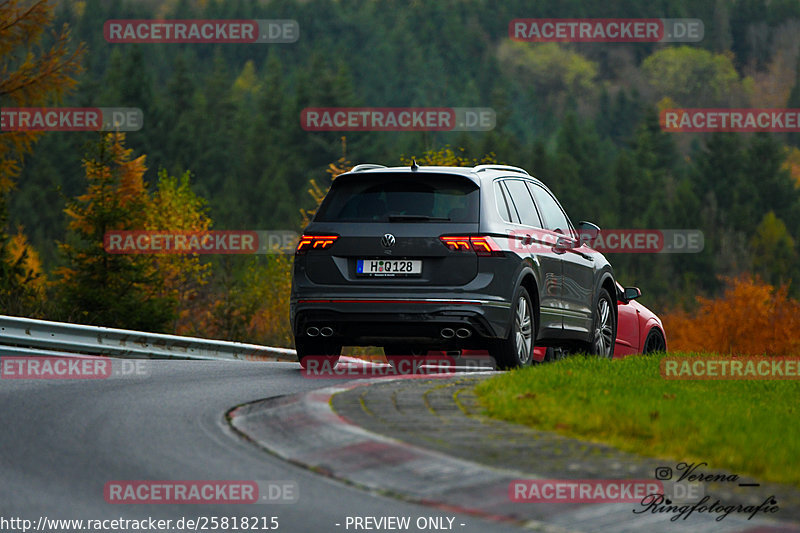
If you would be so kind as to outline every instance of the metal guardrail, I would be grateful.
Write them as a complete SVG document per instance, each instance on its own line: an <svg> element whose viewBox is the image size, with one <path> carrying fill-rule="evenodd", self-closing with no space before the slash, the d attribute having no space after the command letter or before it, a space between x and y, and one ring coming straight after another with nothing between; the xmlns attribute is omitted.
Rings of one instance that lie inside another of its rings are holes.
<svg viewBox="0 0 800 533"><path fill-rule="evenodd" d="M103 327L82 325L0 315L0 355L53 355L57 356L98 355L126 358L165 358L217 360L239 360L252 361L257 360L296 359L295 350L234 342L143 332Z"/></svg>

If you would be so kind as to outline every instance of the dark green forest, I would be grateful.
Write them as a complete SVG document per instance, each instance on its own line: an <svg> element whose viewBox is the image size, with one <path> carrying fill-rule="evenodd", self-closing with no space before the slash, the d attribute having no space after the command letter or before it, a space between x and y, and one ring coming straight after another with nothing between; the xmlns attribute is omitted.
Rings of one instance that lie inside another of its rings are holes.
<svg viewBox="0 0 800 533"><path fill-rule="evenodd" d="M315 201L308 191L311 178L324 187L331 182L325 168L339 160L388 164L448 146L472 159L492 154L498 162L521 166L545 182L559 198L573 220L590 220L605 228L702 229L706 248L699 254L609 254L620 282L640 286L653 310L693 305L697 294L716 295L724 284L721 278L751 271L774 285L790 284L790 294L798 295L800 215L798 134L670 133L661 130L657 113L664 107L800 107L800 3L795 0L630 0L492 1L482 0L404 1L387 0L157 1L89 0L56 3L54 27L70 24L73 44L86 43L85 69L63 106L141 107L145 127L127 134L126 145L137 155L146 154L146 182L154 186L160 169L175 177L190 171L192 191L207 200L214 229L301 229L301 209L314 208ZM100 133L45 133L27 158L8 201L10 229L21 225L48 272L65 263L56 243L67 238L66 202L87 190L82 158L100 138ZM511 19L541 17L697 18L703 21L706 35L700 43L605 43L539 44L514 42L507 37ZM303 108L337 106L492 107L498 124L489 132L306 132L298 119ZM102 28L107 19L181 19L295 19L300 25L300 40L289 44L108 44Z"/></svg>

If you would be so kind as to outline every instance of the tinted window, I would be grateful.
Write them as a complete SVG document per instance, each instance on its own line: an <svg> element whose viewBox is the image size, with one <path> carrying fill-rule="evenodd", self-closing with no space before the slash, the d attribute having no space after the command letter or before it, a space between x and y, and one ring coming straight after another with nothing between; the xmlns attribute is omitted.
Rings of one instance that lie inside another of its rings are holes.
<svg viewBox="0 0 800 533"><path fill-rule="evenodd" d="M520 219L515 206L511 199L511 196L504 182L500 180L500 188L503 194L504 200L507 206L511 221L513 223L520 224Z"/></svg>
<svg viewBox="0 0 800 533"><path fill-rule="evenodd" d="M569 233L570 229L570 225L566 216L560 206L552 195L541 186L534 184L529 184L530 189L542 214L546 228L555 231L560 231L563 233Z"/></svg>
<svg viewBox="0 0 800 533"><path fill-rule="evenodd" d="M507 202L503 189L502 189L500 181L496 181L494 184L494 189L495 199L498 211L503 219L507 222L511 222L511 218L509 214Z"/></svg>
<svg viewBox="0 0 800 533"><path fill-rule="evenodd" d="M423 174L417 176L408 174L396 175L384 175L348 176L336 179L315 217L315 221L365 222L374 221L388 222L393 215L397 221L406 215L412 221L425 221L427 216L434 222L453 222L478 223L478 186L468 179L451 176Z"/></svg>
<svg viewBox="0 0 800 533"><path fill-rule="evenodd" d="M519 215L522 224L534 227L541 227L541 222L533 201L524 181L518 180L506 180L504 182L510 193L511 199Z"/></svg>

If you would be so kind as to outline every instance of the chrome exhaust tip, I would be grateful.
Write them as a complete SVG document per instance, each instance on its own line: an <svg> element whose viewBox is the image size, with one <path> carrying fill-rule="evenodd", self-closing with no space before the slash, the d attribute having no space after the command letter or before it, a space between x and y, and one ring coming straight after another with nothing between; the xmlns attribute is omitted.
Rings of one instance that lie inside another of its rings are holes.
<svg viewBox="0 0 800 533"><path fill-rule="evenodd" d="M451 328L442 328L440 333L443 338L449 339L454 337L455 333L455 331Z"/></svg>
<svg viewBox="0 0 800 533"><path fill-rule="evenodd" d="M465 339L471 336L472 334L471 330L470 330L466 328L458 328L455 333L457 337L461 339Z"/></svg>
<svg viewBox="0 0 800 533"><path fill-rule="evenodd" d="M313 337L317 336L320 334L320 330L316 327L312 326L307 328L306 333L308 336Z"/></svg>
<svg viewBox="0 0 800 533"><path fill-rule="evenodd" d="M334 330L330 327L326 326L321 328L320 328L319 332L321 336L326 337L332 336L334 332Z"/></svg>

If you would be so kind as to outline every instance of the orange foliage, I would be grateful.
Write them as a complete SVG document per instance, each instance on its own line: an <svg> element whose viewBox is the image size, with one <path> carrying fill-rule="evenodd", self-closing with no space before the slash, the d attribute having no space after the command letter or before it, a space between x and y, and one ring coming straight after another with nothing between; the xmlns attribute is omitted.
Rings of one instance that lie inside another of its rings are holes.
<svg viewBox="0 0 800 533"><path fill-rule="evenodd" d="M121 133L105 134L101 147L101 153L97 159L85 159L83 163L89 184L87 193L78 197L76 205L69 206L64 210L69 219L68 228L91 236L98 232L95 222L100 211L121 208L128 209L131 217L126 218L123 227L105 227L97 236L101 245L104 231L119 229L138 229L143 227L146 212L142 209L148 202L148 195L143 177L147 169L145 162L145 154L133 159L133 149L125 148L125 135Z"/></svg>
<svg viewBox="0 0 800 533"><path fill-rule="evenodd" d="M156 189L151 196L150 207L146 213L145 229L152 231L189 231L202 232L210 229L212 222L209 216L206 201L192 192L190 184L191 175L187 171L181 177L170 176L163 168L158 175L159 179ZM202 286L206 284L211 273L211 265L207 262L203 262L197 254L157 254L152 257L155 267L163 278L165 284L158 291L158 296L174 299L177 303L177 317L173 325L176 332L190 331L204 301L198 297Z"/></svg>
<svg viewBox="0 0 800 533"><path fill-rule="evenodd" d="M782 166L782 168L789 171L794 181L796 187L800 187L800 149L793 147L787 147L786 152L787 156Z"/></svg>
<svg viewBox="0 0 800 533"><path fill-rule="evenodd" d="M764 282L759 277L745 276L738 278L724 278L728 285L722 297L715 299L697 298L700 305L694 316L681 310L662 316L668 336L671 350L740 355L800 355L800 338L796 335L800 327L800 302L787 296L787 286L776 288Z"/></svg>
<svg viewBox="0 0 800 533"><path fill-rule="evenodd" d="M277 346L290 347L293 341L288 313L291 285L291 272L293 261L292 255L281 255L273 258L259 274L261 278L259 283L252 282L251 286L257 288L260 299L260 306L252 315L248 329L249 335L256 342Z"/></svg>
<svg viewBox="0 0 800 533"><path fill-rule="evenodd" d="M60 31L48 36L45 32L54 19L54 5L50 2L31 2L20 0L7 0L0 2L0 81L0 95L8 107L33 107L59 101L76 83L75 77L82 71L80 61L86 49L83 43L71 51L69 29L65 24ZM23 156L31 151L33 144L42 132L19 131L4 132L0 141L0 193L12 189L14 177L19 173ZM44 48L44 40L50 41L49 48Z"/></svg>
<svg viewBox="0 0 800 533"><path fill-rule="evenodd" d="M247 264L242 265L232 257L224 258L216 269L211 283L198 293L199 302L189 320L179 323L178 334L230 340L275 346L290 347L292 343L292 336L288 313L291 279L292 255L270 255L247 258Z"/></svg>
<svg viewBox="0 0 800 533"><path fill-rule="evenodd" d="M29 243L21 225L19 227L16 235L12 236L8 243L8 249L11 265L21 261L21 264L23 273L17 281L26 284L40 294L44 290L46 283L46 278L43 273L41 262L38 253Z"/></svg>
<svg viewBox="0 0 800 533"><path fill-rule="evenodd" d="M133 150L125 148L125 133L111 133L103 135L97 156L84 159L83 163L88 183L87 192L68 203L64 210L68 219L68 228L92 242L87 249L68 242L60 243L59 248L71 259L71 265L56 268L56 274L66 283L72 282L83 268L105 264L106 258L103 249L103 239L106 231L113 230L139 229L143 227L148 196L143 176L147 169L144 155L133 158ZM144 259L130 256L130 263L140 262Z"/></svg>

